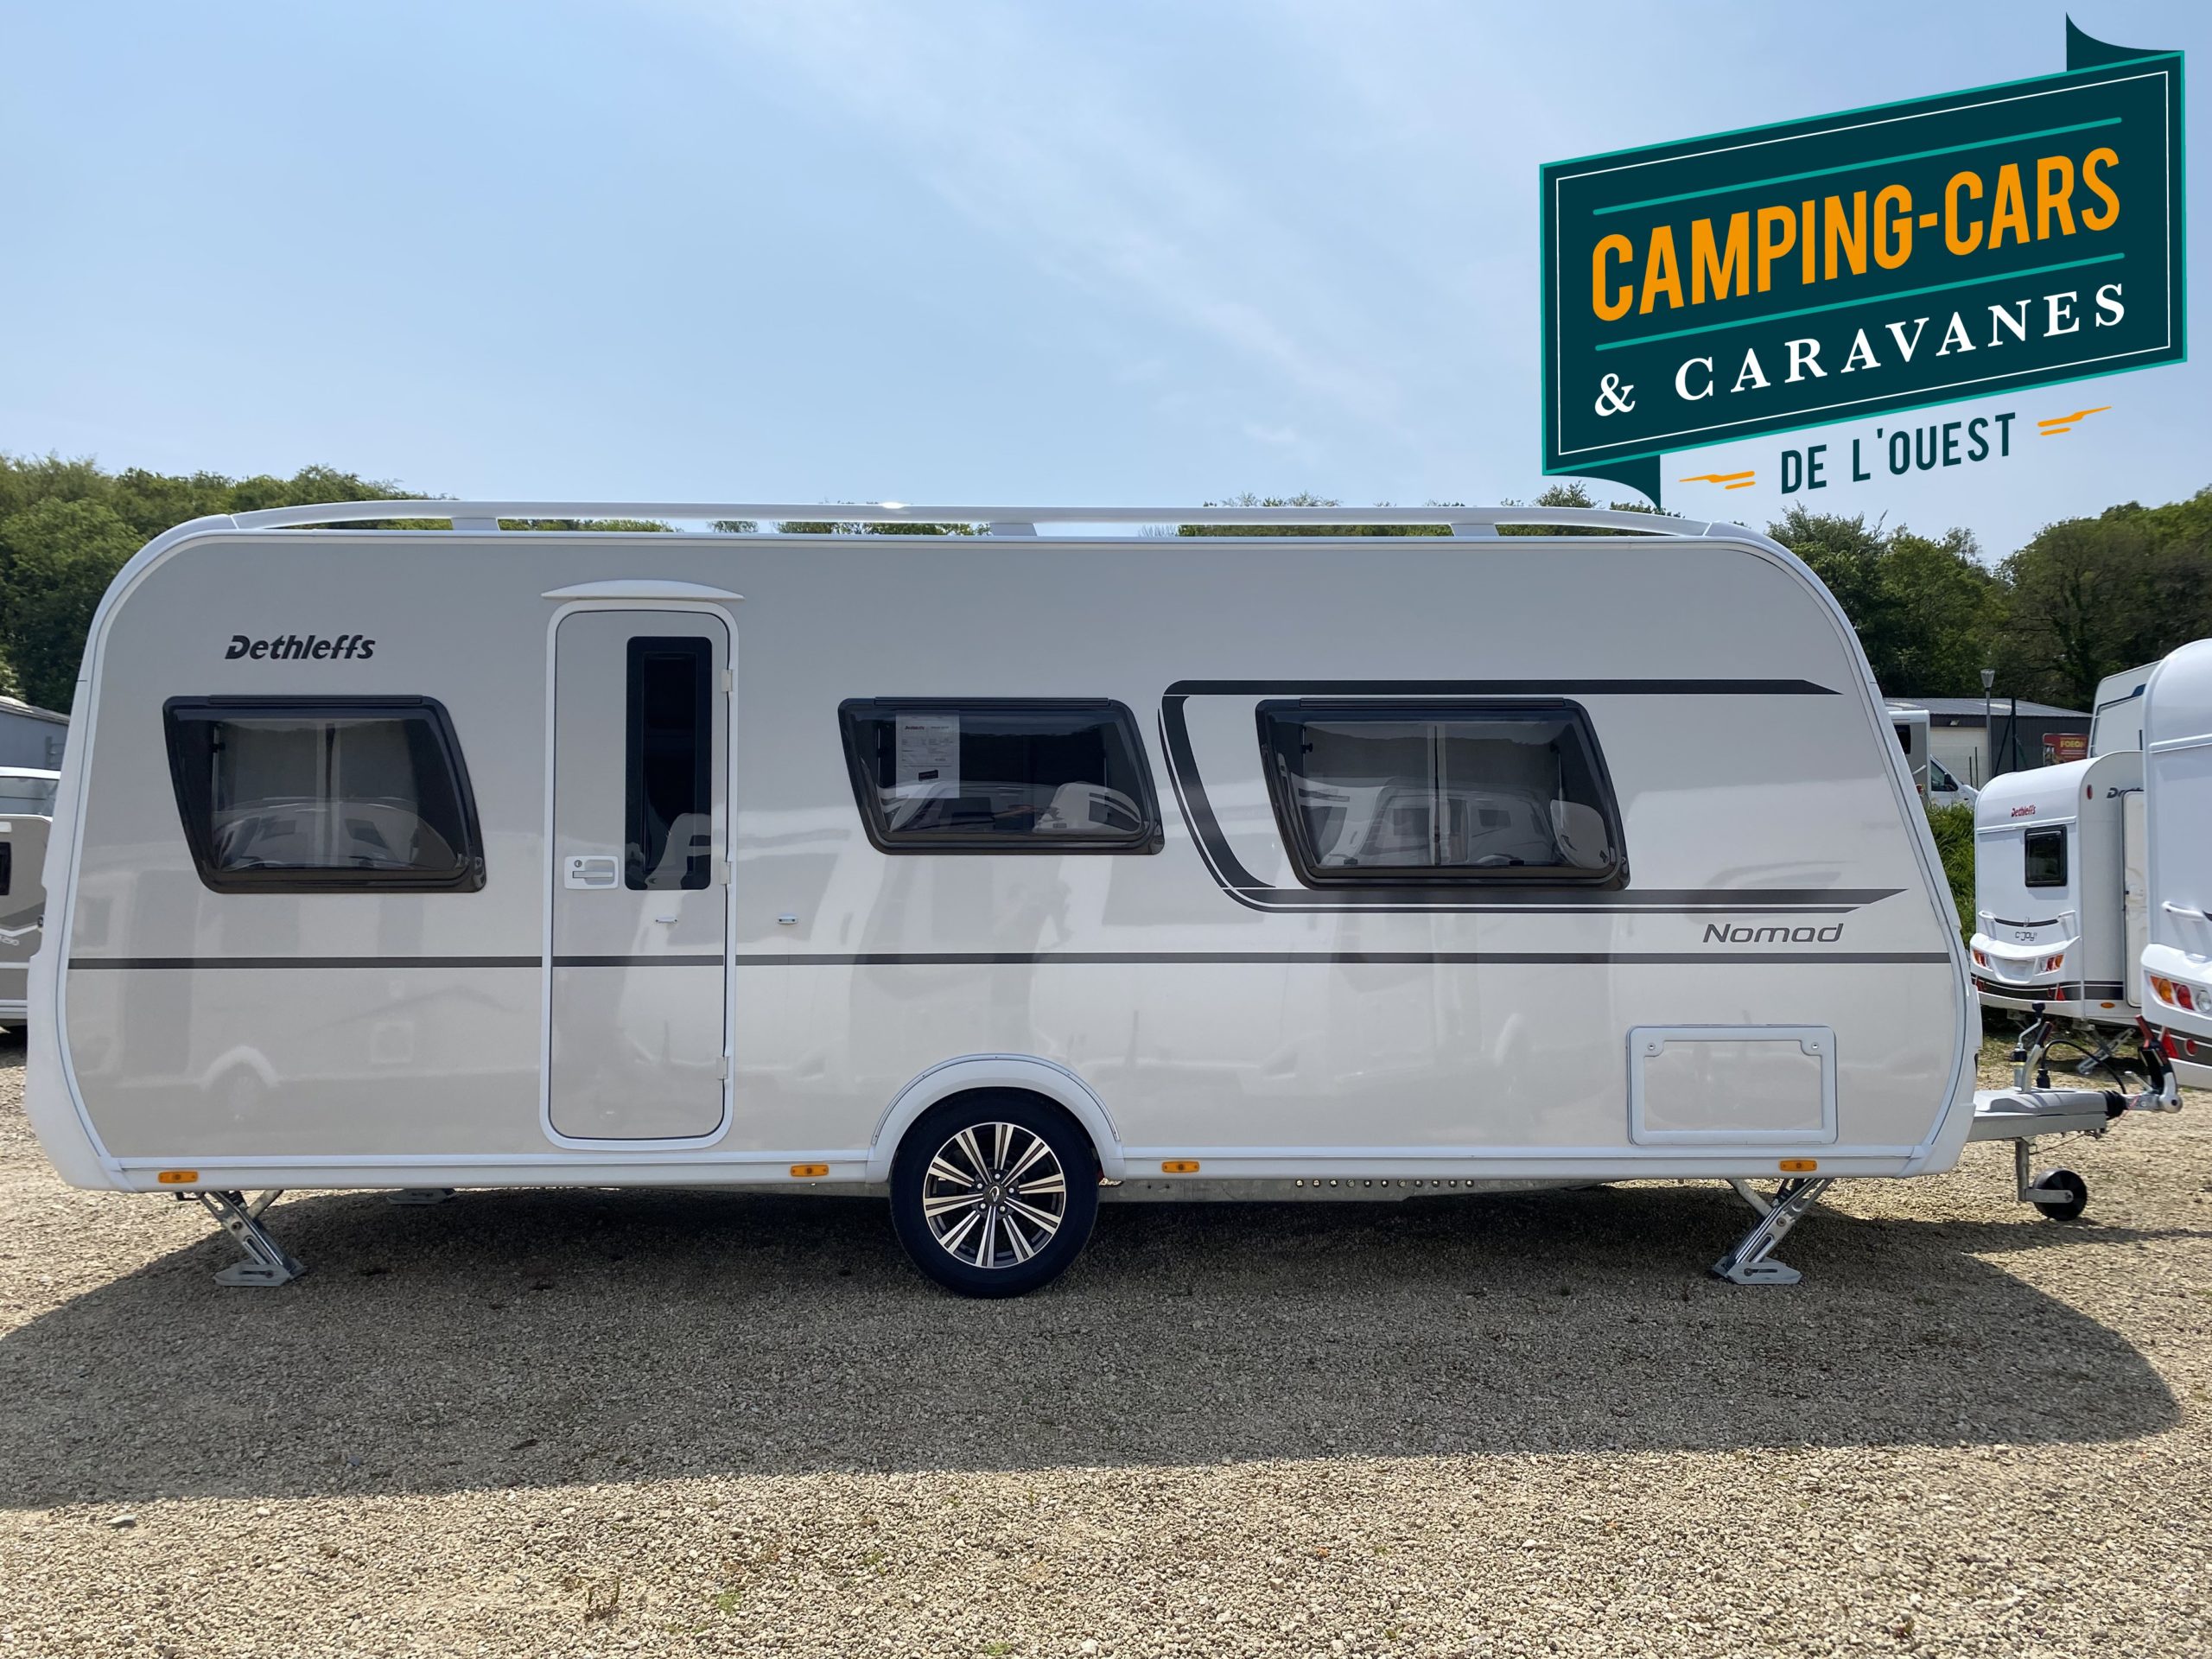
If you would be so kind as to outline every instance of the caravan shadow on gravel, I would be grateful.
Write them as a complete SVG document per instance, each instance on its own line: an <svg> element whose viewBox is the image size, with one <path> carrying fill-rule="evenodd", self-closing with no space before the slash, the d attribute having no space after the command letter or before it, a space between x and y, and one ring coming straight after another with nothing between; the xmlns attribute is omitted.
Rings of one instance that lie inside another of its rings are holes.
<svg viewBox="0 0 2212 1659"><path fill-rule="evenodd" d="M880 1202L689 1192L473 1192L431 1209L395 1208L372 1194L291 1198L268 1218L311 1274L277 1291L219 1289L209 1276L233 1254L218 1236L73 1300L0 1340L0 1507L219 1497L394 1494L709 1475L1179 1465L1240 1459L2126 1440L2174 1425L2177 1405L2142 1355L2114 1332L1979 1259L1980 1255L2149 1236L2106 1226L1867 1220L1816 1211L1781 1252L1808 1275L1796 1288L1734 1288L1703 1277L1748 1214L1719 1188L1634 1188L1376 1205L1112 1205L1071 1273L1030 1299L979 1304L938 1293L904 1261Z"/></svg>

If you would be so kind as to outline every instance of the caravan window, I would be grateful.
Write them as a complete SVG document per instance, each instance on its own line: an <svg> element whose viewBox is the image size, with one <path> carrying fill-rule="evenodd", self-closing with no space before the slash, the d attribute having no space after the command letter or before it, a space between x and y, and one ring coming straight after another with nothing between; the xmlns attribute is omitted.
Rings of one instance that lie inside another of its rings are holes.
<svg viewBox="0 0 2212 1659"><path fill-rule="evenodd" d="M2061 825L2031 830L2024 836L2024 886L2032 888L2065 887L2069 883L2066 828Z"/></svg>
<svg viewBox="0 0 2212 1659"><path fill-rule="evenodd" d="M711 882L713 647L707 637L639 637L629 640L626 747L626 887L632 890L703 889Z"/></svg>
<svg viewBox="0 0 2212 1659"><path fill-rule="evenodd" d="M51 817L53 814L58 789L58 780L53 778L16 776L0 776L0 814Z"/></svg>
<svg viewBox="0 0 2212 1659"><path fill-rule="evenodd" d="M442 704L423 698L281 699L242 697L170 701L163 709L172 775L186 837L206 885L220 892L302 892L369 889L475 891L485 880L474 804L451 725Z"/></svg>
<svg viewBox="0 0 2212 1659"><path fill-rule="evenodd" d="M877 699L847 701L839 711L856 797L872 841L884 851L1084 852L1154 852L1162 832L1149 772L1134 716L1116 702L979 700L949 702Z"/></svg>
<svg viewBox="0 0 2212 1659"><path fill-rule="evenodd" d="M1606 882L1625 878L1618 812L1586 712L1573 703L1325 703L1301 701L1262 703L1258 711L1260 735L1279 819L1299 875L1310 885L1367 880Z"/></svg>

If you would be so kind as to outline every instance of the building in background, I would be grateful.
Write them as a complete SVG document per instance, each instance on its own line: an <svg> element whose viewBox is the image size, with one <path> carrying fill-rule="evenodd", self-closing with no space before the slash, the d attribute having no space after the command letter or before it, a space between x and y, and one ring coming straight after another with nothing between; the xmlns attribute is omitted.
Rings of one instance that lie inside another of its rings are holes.
<svg viewBox="0 0 2212 1659"><path fill-rule="evenodd" d="M1929 756L1958 779L1977 788L1994 775L2087 758L2091 714L2005 696L1991 699L1987 706L1988 744L1985 747L1985 703L1980 697L1936 696L1891 699L1893 705L1923 708L1929 714Z"/></svg>
<svg viewBox="0 0 2212 1659"><path fill-rule="evenodd" d="M9 696L0 696L0 766L53 770L60 768L68 726L68 716Z"/></svg>

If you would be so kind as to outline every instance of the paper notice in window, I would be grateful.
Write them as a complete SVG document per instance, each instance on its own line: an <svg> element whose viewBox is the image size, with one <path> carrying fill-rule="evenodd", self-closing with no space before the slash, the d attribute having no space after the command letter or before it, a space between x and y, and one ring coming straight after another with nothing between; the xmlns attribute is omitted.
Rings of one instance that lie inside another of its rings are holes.
<svg viewBox="0 0 2212 1659"><path fill-rule="evenodd" d="M931 792L957 793L958 779L959 722L957 716L899 715L895 718L895 786L902 791L918 785L946 785L944 789Z"/></svg>

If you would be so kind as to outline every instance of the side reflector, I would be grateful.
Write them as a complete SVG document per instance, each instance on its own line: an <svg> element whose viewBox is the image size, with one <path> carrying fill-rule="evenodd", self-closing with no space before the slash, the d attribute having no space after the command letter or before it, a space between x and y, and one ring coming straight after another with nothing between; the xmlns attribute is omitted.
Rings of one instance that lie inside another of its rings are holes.
<svg viewBox="0 0 2212 1659"><path fill-rule="evenodd" d="M792 1177L804 1179L826 1177L830 1171L827 1163L804 1163L790 1166L790 1173Z"/></svg>
<svg viewBox="0 0 2212 1659"><path fill-rule="evenodd" d="M1809 1159L1786 1159L1779 1160L1777 1166L1781 1172L1789 1173L1807 1173L1817 1171L1817 1160Z"/></svg>
<svg viewBox="0 0 2212 1659"><path fill-rule="evenodd" d="M1170 1160L1163 1161L1160 1166L1163 1173L1173 1174L1198 1173L1201 1168L1200 1161L1193 1160Z"/></svg>
<svg viewBox="0 0 2212 1659"><path fill-rule="evenodd" d="M200 1173L195 1170L165 1170L158 1173L156 1180L162 1185L184 1185L197 1182Z"/></svg>

